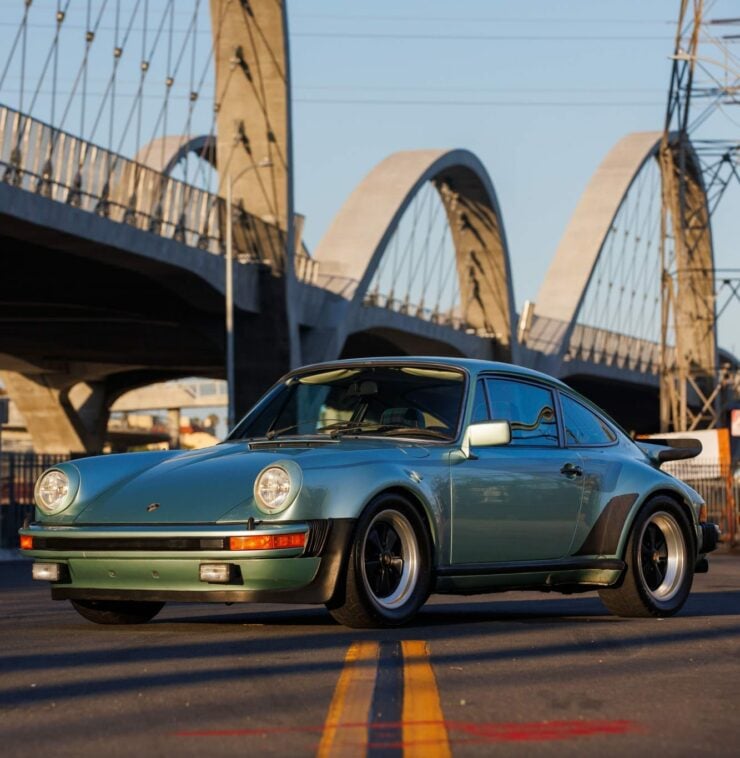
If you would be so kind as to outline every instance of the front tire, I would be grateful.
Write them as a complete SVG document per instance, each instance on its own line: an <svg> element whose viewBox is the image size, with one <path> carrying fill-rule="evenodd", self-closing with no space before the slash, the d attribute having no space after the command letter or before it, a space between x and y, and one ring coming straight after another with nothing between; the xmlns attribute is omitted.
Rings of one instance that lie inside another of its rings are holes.
<svg viewBox="0 0 740 758"><path fill-rule="evenodd" d="M402 496L389 493L379 496L368 505L358 522L345 573L332 601L326 605L335 620L344 625L355 628L373 628L398 626L407 622L416 614L428 597L431 586L431 542L426 525L416 509Z"/></svg>
<svg viewBox="0 0 740 758"><path fill-rule="evenodd" d="M649 501L637 516L631 530L625 556L626 568L621 584L617 587L600 589L598 594L605 606L616 615L628 617L665 617L674 615L683 607L692 586L695 560L689 522L683 511L671 498L659 496Z"/></svg>
<svg viewBox="0 0 740 758"><path fill-rule="evenodd" d="M86 619L95 623L107 625L138 624L145 623L153 619L165 604L161 602L133 601L107 601L85 600L71 600L72 605L78 613Z"/></svg>

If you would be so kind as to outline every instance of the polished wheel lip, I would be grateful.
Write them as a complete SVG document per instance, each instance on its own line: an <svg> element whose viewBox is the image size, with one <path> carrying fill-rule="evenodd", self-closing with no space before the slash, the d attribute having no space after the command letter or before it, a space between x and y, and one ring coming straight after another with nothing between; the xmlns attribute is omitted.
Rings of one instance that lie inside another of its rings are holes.
<svg viewBox="0 0 740 758"><path fill-rule="evenodd" d="M645 590L654 601L665 602L672 600L682 587L687 570L686 555L686 542L680 525L673 515L665 511L657 511L644 523L639 537L637 551L637 559L641 581Z"/></svg>
<svg viewBox="0 0 740 758"><path fill-rule="evenodd" d="M366 592L373 604L382 611L393 611L403 606L409 599L417 585L420 571L420 550L414 529L410 521L404 514L397 510L390 508L381 511L373 517L363 536L360 553L362 581ZM400 544L399 552L403 562L400 579L391 594L380 598L374 591L368 577L366 554L368 539L375 525L383 521L394 531Z"/></svg>

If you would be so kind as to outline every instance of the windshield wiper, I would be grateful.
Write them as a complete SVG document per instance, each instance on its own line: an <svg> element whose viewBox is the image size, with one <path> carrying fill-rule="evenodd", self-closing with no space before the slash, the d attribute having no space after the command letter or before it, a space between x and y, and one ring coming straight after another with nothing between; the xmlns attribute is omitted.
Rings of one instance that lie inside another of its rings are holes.
<svg viewBox="0 0 740 758"><path fill-rule="evenodd" d="M321 434L330 432L332 430L343 430L349 427L353 428L364 425L370 422L361 422L339 421L318 428L309 434ZM290 425L274 430L270 430L264 436L269 440L296 429L308 422L301 421L295 424ZM372 426L377 426L377 424L369 424Z"/></svg>
<svg viewBox="0 0 740 758"><path fill-rule="evenodd" d="M341 421L317 428L313 434L327 434L332 438L336 438L346 434L350 434L365 431L380 434L384 436L390 436L397 434L408 436L425 436L450 441L450 436L435 430L417 427L408 427L365 421L354 422L350 421ZM272 440L281 435L298 428L301 424L297 423L275 430L268 431L265 435L266 439Z"/></svg>
<svg viewBox="0 0 740 758"><path fill-rule="evenodd" d="M378 423L365 421L355 422L348 421L335 423L321 428L320 432L328 432L333 439L343 434L361 431L370 429L375 432L379 427Z"/></svg>
<svg viewBox="0 0 740 758"><path fill-rule="evenodd" d="M265 433L265 439L271 440L283 434L298 428L302 423L297 423L275 430L271 430Z"/></svg>
<svg viewBox="0 0 740 758"><path fill-rule="evenodd" d="M419 427L403 427L395 426L390 428L386 428L381 432L385 436L390 436L396 434L401 434L405 436L427 436L450 441L451 437L441 432L435 430Z"/></svg>
<svg viewBox="0 0 740 758"><path fill-rule="evenodd" d="M434 430L417 427L408 427L370 422L356 422L343 425L336 424L332 425L333 429L331 433L331 437L337 437L341 435L364 431L385 436L390 436L394 434L402 434L408 436L426 436L440 439L449 440L449 436ZM324 427L319 431L324 431L328 427Z"/></svg>

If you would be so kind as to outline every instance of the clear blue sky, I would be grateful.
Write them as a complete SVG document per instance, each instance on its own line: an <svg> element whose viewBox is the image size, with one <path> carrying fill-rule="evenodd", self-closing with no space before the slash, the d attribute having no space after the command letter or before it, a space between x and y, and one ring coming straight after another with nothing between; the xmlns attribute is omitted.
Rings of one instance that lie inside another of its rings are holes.
<svg viewBox="0 0 740 758"><path fill-rule="evenodd" d="M293 79L296 209L306 215L305 241L313 249L346 196L370 169L392 151L415 148L466 148L478 154L492 177L502 209L510 247L517 306L535 296L565 226L589 178L612 145L629 131L662 129L678 0L456 0L372 0L288 0ZM60 58L58 92L69 91L77 69L85 23L86 1L71 0ZM26 89L39 71L52 34L56 0L34 0L31 13L34 44L29 57ZM715 222L717 266L740 266L735 219L740 193L729 194ZM99 31L93 68L89 90L102 92L110 66L112 11L120 1L122 26L134 0L109 0L105 29ZM23 11L23 0L0 0L0 66ZM140 42L135 33L123 59L133 58L118 84L119 95L136 91ZM170 117L170 133L183 127L189 74L187 55L176 85L184 88ZM734 308L720 322L721 342L737 352L740 346L733 327L740 318L740 308ZM149 77L158 84L145 101L145 125L155 122L161 98L162 66ZM192 14L193 0L177 0L175 48ZM18 105L20 72L12 68L0 97L6 103ZM209 132L211 112L205 96L194 113L192 132ZM122 105L114 122L123 152L131 154L132 130L123 130ZM736 15L736 1L707 2L710 17ZM740 137L740 127L725 119L714 136ZM205 15L197 49L206 54L209 40ZM37 110L51 107L48 85L40 91ZM95 138L107 145L107 114ZM165 0L149 0L153 18ZM77 112L65 127L76 132ZM201 15L206 14L208 3L202 0Z"/></svg>

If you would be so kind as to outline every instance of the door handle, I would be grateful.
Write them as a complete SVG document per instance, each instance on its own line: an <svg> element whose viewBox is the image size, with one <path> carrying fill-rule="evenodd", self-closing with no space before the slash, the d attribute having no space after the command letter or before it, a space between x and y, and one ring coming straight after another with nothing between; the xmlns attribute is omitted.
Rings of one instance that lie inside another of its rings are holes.
<svg viewBox="0 0 740 758"><path fill-rule="evenodd" d="M560 469L560 473L566 476L581 476L583 473L583 469L579 466L571 463L567 463Z"/></svg>

